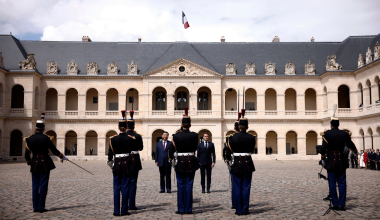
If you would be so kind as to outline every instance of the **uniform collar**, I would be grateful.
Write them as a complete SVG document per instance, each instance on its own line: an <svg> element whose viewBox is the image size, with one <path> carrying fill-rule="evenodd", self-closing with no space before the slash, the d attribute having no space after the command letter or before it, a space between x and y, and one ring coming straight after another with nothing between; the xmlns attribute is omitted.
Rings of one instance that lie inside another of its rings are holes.
<svg viewBox="0 0 380 220"><path fill-rule="evenodd" d="M183 129L182 133L186 133L190 132L189 129L185 130L186 129Z"/></svg>
<svg viewBox="0 0 380 220"><path fill-rule="evenodd" d="M339 130L339 128L332 127L331 130Z"/></svg>
<svg viewBox="0 0 380 220"><path fill-rule="evenodd" d="M122 133L124 132L120 133L118 134L120 135L126 135L126 133Z"/></svg>

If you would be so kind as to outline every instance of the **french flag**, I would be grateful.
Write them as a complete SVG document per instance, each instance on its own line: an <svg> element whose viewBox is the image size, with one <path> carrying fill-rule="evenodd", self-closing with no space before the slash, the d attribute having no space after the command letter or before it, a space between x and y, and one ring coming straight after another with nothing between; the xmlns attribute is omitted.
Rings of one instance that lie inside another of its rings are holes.
<svg viewBox="0 0 380 220"><path fill-rule="evenodd" d="M190 27L190 26L184 13L183 11L182 14L182 23L184 24L184 28L186 29Z"/></svg>

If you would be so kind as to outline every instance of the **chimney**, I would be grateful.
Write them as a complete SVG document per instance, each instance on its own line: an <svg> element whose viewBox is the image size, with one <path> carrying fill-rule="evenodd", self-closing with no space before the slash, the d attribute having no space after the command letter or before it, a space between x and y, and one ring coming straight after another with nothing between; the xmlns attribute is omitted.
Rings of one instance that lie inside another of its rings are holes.
<svg viewBox="0 0 380 220"><path fill-rule="evenodd" d="M141 43L142 38L140 36L138 39L139 44L140 43Z"/></svg>
<svg viewBox="0 0 380 220"><path fill-rule="evenodd" d="M222 35L220 41L223 42L225 42L225 37L223 36Z"/></svg>
<svg viewBox="0 0 380 220"><path fill-rule="evenodd" d="M280 42L280 38L277 36L275 36L272 41L273 42Z"/></svg>
<svg viewBox="0 0 380 220"><path fill-rule="evenodd" d="M90 38L87 36L83 36L82 38L82 42L92 42Z"/></svg>
<svg viewBox="0 0 380 220"><path fill-rule="evenodd" d="M314 42L315 40L313 36L311 39L311 42Z"/></svg>

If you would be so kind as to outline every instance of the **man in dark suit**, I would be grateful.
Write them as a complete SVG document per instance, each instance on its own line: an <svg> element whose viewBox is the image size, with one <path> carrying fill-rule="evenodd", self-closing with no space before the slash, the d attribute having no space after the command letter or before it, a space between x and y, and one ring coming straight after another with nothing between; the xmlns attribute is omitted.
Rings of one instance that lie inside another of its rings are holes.
<svg viewBox="0 0 380 220"><path fill-rule="evenodd" d="M32 174L32 192L33 208L33 212L40 212L42 213L48 211L45 207L46 197L47 196L49 179L51 170L55 169L54 163L49 155L49 150L58 157L63 160L68 160L68 158L59 151L54 145L52 141L53 137L48 136L43 134L45 126L43 120L37 120L35 134L23 139L26 143L25 158L27 164L31 166L30 171ZM32 159L30 156L31 152L33 155Z"/></svg>
<svg viewBox="0 0 380 220"><path fill-rule="evenodd" d="M350 157L351 163L351 167L354 168L355 162L353 161L357 158L356 157L353 151L351 149L350 152Z"/></svg>
<svg viewBox="0 0 380 220"><path fill-rule="evenodd" d="M191 120L189 116L187 116L188 108L185 108L185 115L183 116L182 123L183 131L174 135L172 143L169 148L169 159L175 163L176 163L175 168L177 180L177 203L178 211L176 211L176 214L194 214L192 209L193 207L193 185L195 173L198 168L199 170L199 163L197 159L194 154L197 149L198 141L198 134L194 132L190 132L189 128L191 127ZM177 155L175 157L174 154L176 151Z"/></svg>
<svg viewBox="0 0 380 220"><path fill-rule="evenodd" d="M93 153L93 148L91 148L90 151L90 155L94 154Z"/></svg>
<svg viewBox="0 0 380 220"><path fill-rule="evenodd" d="M202 193L205 193L205 171L207 171L207 193L210 193L211 179L211 171L212 169L215 165L215 157L216 159L215 152L215 148L213 143L208 141L209 137L209 136L208 132L203 135L203 142L198 144L197 153L197 157L200 165L201 177Z"/></svg>
<svg viewBox="0 0 380 220"><path fill-rule="evenodd" d="M156 166L160 167L159 168L160 176L160 193L165 193L165 175L166 177L166 187L167 193L171 193L171 164L169 163L168 152L169 147L171 143L168 139L169 133L165 130L162 135L162 141L156 143L155 160Z"/></svg>

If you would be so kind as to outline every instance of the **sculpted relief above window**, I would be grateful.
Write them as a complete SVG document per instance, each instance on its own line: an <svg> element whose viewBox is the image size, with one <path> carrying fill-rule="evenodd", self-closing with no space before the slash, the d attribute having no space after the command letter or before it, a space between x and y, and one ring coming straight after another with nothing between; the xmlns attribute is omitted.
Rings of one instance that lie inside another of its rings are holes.
<svg viewBox="0 0 380 220"><path fill-rule="evenodd" d="M295 75L295 66L290 60L285 66L285 75Z"/></svg>
<svg viewBox="0 0 380 220"><path fill-rule="evenodd" d="M265 73L266 71L265 75L276 75L275 70L275 63L272 63L271 61L267 64L266 62L265 65Z"/></svg>
<svg viewBox="0 0 380 220"><path fill-rule="evenodd" d="M315 75L315 64L311 63L311 61L310 61L306 64L305 65L305 75Z"/></svg>
<svg viewBox="0 0 380 220"><path fill-rule="evenodd" d="M67 75L77 75L78 73L78 67L76 63L72 60L69 64L68 62L67 69Z"/></svg>
<svg viewBox="0 0 380 220"><path fill-rule="evenodd" d="M87 75L98 75L98 64L94 62L91 62L87 64Z"/></svg>
<svg viewBox="0 0 380 220"><path fill-rule="evenodd" d="M107 67L107 75L117 75L118 73L118 65L116 64L112 61L112 63L109 63Z"/></svg>
<svg viewBox="0 0 380 220"><path fill-rule="evenodd" d="M137 75L138 71L138 65L134 63L134 62L133 60L131 64L128 64L128 75Z"/></svg>
<svg viewBox="0 0 380 220"><path fill-rule="evenodd" d="M56 62L55 61L51 61L47 63L47 74L50 75L54 75L58 74L58 66Z"/></svg>
<svg viewBox="0 0 380 220"><path fill-rule="evenodd" d="M255 64L254 64L251 62L247 63L246 66L245 71L246 75L255 75Z"/></svg>

